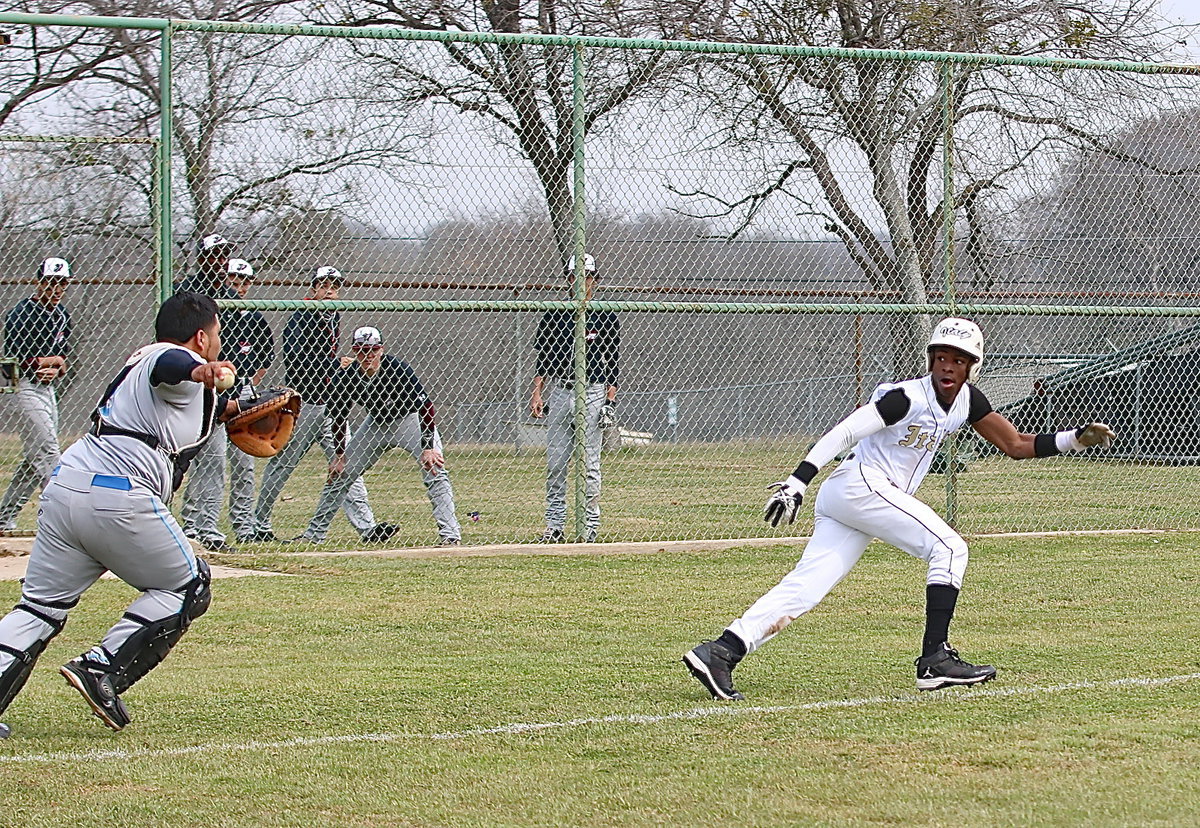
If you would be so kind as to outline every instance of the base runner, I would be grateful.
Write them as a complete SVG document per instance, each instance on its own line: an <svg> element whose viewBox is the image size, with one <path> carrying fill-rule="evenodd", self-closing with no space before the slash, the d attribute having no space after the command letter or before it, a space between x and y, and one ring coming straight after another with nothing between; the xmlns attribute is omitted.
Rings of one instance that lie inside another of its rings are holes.
<svg viewBox="0 0 1200 828"><path fill-rule="evenodd" d="M716 699L743 700L730 675L740 661L816 605L848 574L874 537L893 545L927 563L926 618L921 655L916 661L916 683L920 691L985 682L997 675L994 666L968 664L948 643L948 632L968 561L967 544L943 519L914 496L944 438L967 424L1012 459L1046 457L1113 444L1114 432L1101 422L1071 430L1037 435L1020 433L1008 419L993 410L983 393L967 380L977 379L983 358L983 331L971 320L949 317L936 325L927 347L930 373L924 377L878 386L869 402L844 419L817 442L790 477L771 486L775 490L765 506L765 520L774 526L793 523L806 489L823 465L850 448L854 449L822 485L816 499L814 532L795 568L727 628L718 639L701 643L682 657L689 671Z"/></svg>

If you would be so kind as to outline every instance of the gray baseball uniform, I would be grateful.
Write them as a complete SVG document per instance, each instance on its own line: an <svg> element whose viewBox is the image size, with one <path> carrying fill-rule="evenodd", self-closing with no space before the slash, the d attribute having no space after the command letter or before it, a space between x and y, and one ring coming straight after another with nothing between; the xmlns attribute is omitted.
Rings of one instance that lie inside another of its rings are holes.
<svg viewBox="0 0 1200 828"><path fill-rule="evenodd" d="M19 604L0 621L0 712L16 696L45 645L60 631L83 592L109 570L141 592L98 645L74 662L109 674L113 693L120 693L161 661L193 618L205 611L209 597L207 565L196 558L167 506L194 451L212 434L218 402L215 393L190 379L192 369L205 361L191 349L161 342L136 351L110 387L97 410L92 431L67 449L43 494L36 535Z"/></svg>
<svg viewBox="0 0 1200 828"><path fill-rule="evenodd" d="M545 521L548 529L564 532L567 512L568 465L573 452L575 419L575 394L571 382L552 380L546 400L547 450L546 505ZM602 432L598 425L599 413L606 398L606 383L591 383L586 387L585 446L585 485L586 505L585 526L589 537L594 536L599 527L600 517L601 465Z"/></svg>
<svg viewBox="0 0 1200 828"><path fill-rule="evenodd" d="M534 343L537 354L535 375L543 378L549 391L545 399L547 434L546 513L547 536L564 534L567 513L566 500L568 467L572 452L575 426L574 339L575 317L572 311L552 310L545 313L539 323ZM603 435L598 422L610 386L615 391L619 377L620 322L613 312L588 310L585 319L586 411L585 422L585 539L595 540L600 524L601 458Z"/></svg>
<svg viewBox="0 0 1200 828"><path fill-rule="evenodd" d="M16 529L17 516L34 493L46 485L51 471L59 460L58 426L59 420L57 395L52 383L44 383L34 378L38 357L67 356L70 349L71 317L66 307L60 303L48 307L33 297L16 304L5 320L5 337L7 354L19 361L23 374L12 397L16 407L15 426L22 440L23 457L0 503L0 530L9 531Z"/></svg>
<svg viewBox="0 0 1200 828"><path fill-rule="evenodd" d="M436 427L434 408L419 379L408 363L389 354L381 354L377 373L368 376L357 363L335 372L329 407L333 429L342 429L353 406L359 403L366 411L366 416L347 446L343 472L326 483L316 510L304 537L319 542L324 540L336 511L354 480L358 480L390 448L403 448L418 460L425 449L442 452L441 439ZM429 497L442 543L457 543L461 537L461 528L455 516L453 493L447 469L422 470L422 478ZM355 335L368 334L375 337L371 345L382 351L376 328L361 328Z"/></svg>
<svg viewBox="0 0 1200 828"><path fill-rule="evenodd" d="M264 471L255 512L256 532L271 532L273 508L289 478L307 451L319 441L328 462L333 462L335 451L331 425L325 404L310 404L305 401L297 418L291 438L279 453L268 460ZM376 522L367 498L367 491L361 475L352 479L341 504L350 523L363 536L374 530Z"/></svg>

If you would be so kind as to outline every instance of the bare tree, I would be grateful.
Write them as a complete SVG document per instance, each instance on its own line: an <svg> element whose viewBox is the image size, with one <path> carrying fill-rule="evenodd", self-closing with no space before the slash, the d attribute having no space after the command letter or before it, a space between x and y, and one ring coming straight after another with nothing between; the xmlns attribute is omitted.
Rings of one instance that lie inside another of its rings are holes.
<svg viewBox="0 0 1200 828"><path fill-rule="evenodd" d="M936 64L904 61L757 56L716 60L699 87L710 91L709 108L725 115L718 145L756 151L765 162L763 178L736 199L699 189L688 195L711 200L703 215L737 217L735 234L751 226L766 204L790 197L800 212L819 218L827 232L837 237L880 295L908 303L926 303L943 269L943 147L948 121L954 132L954 200L968 228L968 255L984 255L987 232L981 224L991 212L1017 203L1006 190L1036 187L1033 168L1064 148L1101 145L1133 104L1166 92L1172 84L1159 76L966 65L953 65L948 81ZM744 42L828 47L983 52L1075 58L1161 59L1174 44L1171 29L1155 14L1156 0L1078 4L1069 0L958 0L937 4L904 0L802 0L781 6L769 0L749 0L729 19L728 38ZM899 370L916 369L929 320L919 317L892 319L893 361Z"/></svg>
<svg viewBox="0 0 1200 828"><path fill-rule="evenodd" d="M370 199L361 189L362 175L390 174L421 135L398 113L361 96L364 68L319 39L183 31L174 35L172 134L175 166L173 203L176 228L199 236L219 228L235 233L241 240L294 211L345 210ZM157 49L125 48L111 67L96 71L44 102L36 116L43 128L69 134L105 135L119 138L159 136L161 80ZM115 143L92 146L71 156L65 165L101 170L140 195L149 215L154 200L154 180L146 153ZM204 0L155 8L158 16L248 22L297 22L299 18L288 2Z"/></svg>
<svg viewBox="0 0 1200 828"><path fill-rule="evenodd" d="M147 49L157 38L156 32L127 29L106 29L86 27L31 27L16 27L10 30L12 42L0 50L0 129L11 128L24 108L33 107L61 90L74 84L99 78L118 81L124 77L123 60L127 55ZM75 15L127 15L150 14L154 9L150 2L117 3L104 0L24 0L13 5L10 10L28 13Z"/></svg>
<svg viewBox="0 0 1200 828"><path fill-rule="evenodd" d="M559 256L565 259L573 249L573 123L572 50L566 48L504 44L444 43L444 61L420 61L428 53L374 48L365 53L372 64L386 70L389 86L403 103L439 103L498 128L497 141L527 161L536 173ZM669 39L696 37L711 33L725 12L724 6L695 0L666 0L656 3L617 4L596 0L577 3L543 0L532 4L511 0L427 0L415 4L388 0L343 0L341 4L326 3L321 21L358 25L396 24L416 29L437 31L627 36ZM614 113L637 96L661 92L689 58L679 54L649 50L587 50L584 134L592 134Z"/></svg>

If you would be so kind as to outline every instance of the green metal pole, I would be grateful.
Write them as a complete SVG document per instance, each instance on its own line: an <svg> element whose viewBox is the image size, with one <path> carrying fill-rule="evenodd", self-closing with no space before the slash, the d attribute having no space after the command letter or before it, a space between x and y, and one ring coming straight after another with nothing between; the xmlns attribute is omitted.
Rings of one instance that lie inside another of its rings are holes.
<svg viewBox="0 0 1200 828"><path fill-rule="evenodd" d="M954 65L947 63L940 65L940 75L943 116L943 200L943 249L945 292L949 315L957 316L959 312L955 291L955 268L954 245L956 210L954 196L953 156L954 142ZM944 457L947 465L945 473L946 501L946 520L952 527L957 518L957 494L958 484L957 465L958 443L957 436L951 433L945 443Z"/></svg>
<svg viewBox="0 0 1200 828"><path fill-rule="evenodd" d="M585 67L583 46L577 45L573 48L573 106L572 119L573 175L574 292L575 308L574 343L574 396L575 394L573 456L575 541L583 541L586 531L586 474L587 402L586 330L587 299L584 260L586 240L584 186L584 122L585 108L584 77Z"/></svg>
<svg viewBox="0 0 1200 828"><path fill-rule="evenodd" d="M168 24L161 34L160 86L160 134L158 159L159 177L157 202L159 230L158 249L159 268L158 277L158 291L160 304L172 295L173 279L172 177L171 172L173 123L172 84L173 74L172 55L173 26Z"/></svg>

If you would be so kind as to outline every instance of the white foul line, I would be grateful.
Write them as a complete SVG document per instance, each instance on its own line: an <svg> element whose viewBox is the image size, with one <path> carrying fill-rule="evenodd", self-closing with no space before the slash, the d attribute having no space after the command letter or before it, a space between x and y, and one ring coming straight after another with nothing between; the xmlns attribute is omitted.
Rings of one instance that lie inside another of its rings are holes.
<svg viewBox="0 0 1200 828"><path fill-rule="evenodd" d="M233 751L244 752L274 751L287 748L371 742L432 741L462 740L493 735L516 735L607 724L653 725L666 722L722 716L741 716L760 713L800 712L888 705L906 705L968 702L982 699L1049 694L1098 688L1157 687L1200 679L1200 672L1159 678L1134 677L1103 681L1082 681L1055 685L1008 688L977 688L931 695L918 694L837 699L794 705L772 706L751 706L733 703L656 715L624 714L539 723L513 723L486 728L426 734L416 733L376 733L298 738L278 741L254 741L239 743L214 743L163 749L106 750L18 755L0 755L0 763L23 764L117 760L172 757Z"/></svg>

